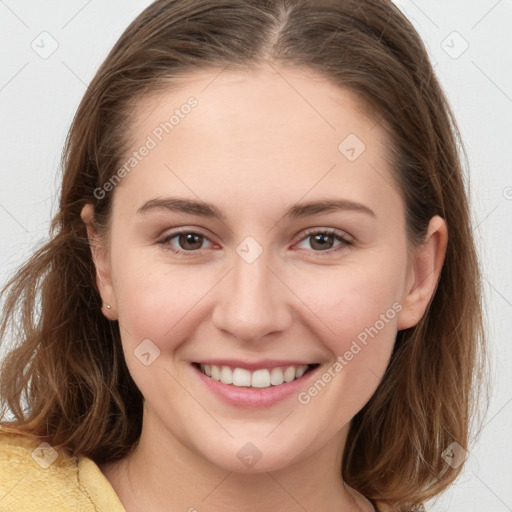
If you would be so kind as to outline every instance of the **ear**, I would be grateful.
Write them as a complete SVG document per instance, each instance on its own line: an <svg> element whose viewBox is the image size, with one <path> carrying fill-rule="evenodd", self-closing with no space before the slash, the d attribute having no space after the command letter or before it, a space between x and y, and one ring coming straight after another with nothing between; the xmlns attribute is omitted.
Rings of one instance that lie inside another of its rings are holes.
<svg viewBox="0 0 512 512"><path fill-rule="evenodd" d="M422 318L435 292L445 257L448 240L448 230L445 220L439 216L434 216L430 221L424 243L413 251L412 259L408 266L408 274L402 300L402 309L399 314L397 328L400 330L415 326Z"/></svg>
<svg viewBox="0 0 512 512"><path fill-rule="evenodd" d="M94 208L92 204L87 204L82 208L81 217L86 225L87 233L92 256L96 271L96 281L98 289L102 298L102 311L105 317L110 320L117 320L117 312L114 292L112 284L111 268L107 250L104 244L94 225ZM108 304L112 307L109 309L105 306Z"/></svg>

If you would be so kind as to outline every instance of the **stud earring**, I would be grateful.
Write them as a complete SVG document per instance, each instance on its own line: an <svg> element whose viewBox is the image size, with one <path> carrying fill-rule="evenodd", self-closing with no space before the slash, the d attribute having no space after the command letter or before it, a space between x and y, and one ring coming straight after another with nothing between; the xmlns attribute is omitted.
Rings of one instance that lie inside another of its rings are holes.
<svg viewBox="0 0 512 512"><path fill-rule="evenodd" d="M106 308L109 309L111 309L111 305L110 304L106 304Z"/></svg>

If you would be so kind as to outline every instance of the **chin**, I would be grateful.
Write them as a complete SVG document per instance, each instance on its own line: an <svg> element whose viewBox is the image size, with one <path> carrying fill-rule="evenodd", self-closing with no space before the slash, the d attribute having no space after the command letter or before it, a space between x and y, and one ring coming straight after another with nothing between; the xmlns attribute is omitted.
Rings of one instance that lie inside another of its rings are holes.
<svg viewBox="0 0 512 512"><path fill-rule="evenodd" d="M202 457L223 470L243 474L255 474L280 470L296 463L297 459L300 455L300 451L299 447L287 446L283 446L282 443L278 446L269 439L261 439L261 442L256 441L252 442L245 439L243 440L231 440L228 445L223 445L217 444L217 449L213 451L209 450L199 450L197 453ZM305 458L308 454L303 454Z"/></svg>

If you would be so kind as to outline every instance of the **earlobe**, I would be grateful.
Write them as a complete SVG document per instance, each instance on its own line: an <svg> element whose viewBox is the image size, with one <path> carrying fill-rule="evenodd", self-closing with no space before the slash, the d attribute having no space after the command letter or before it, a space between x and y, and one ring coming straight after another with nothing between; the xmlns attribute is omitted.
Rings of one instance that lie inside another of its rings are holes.
<svg viewBox="0 0 512 512"><path fill-rule="evenodd" d="M110 266L106 250L100 236L97 232L94 226L94 208L92 204L87 204L82 208L81 217L85 224L93 261L96 269L96 283L102 299L102 311L105 317L110 320L117 320L115 304L115 300L112 283Z"/></svg>
<svg viewBox="0 0 512 512"><path fill-rule="evenodd" d="M422 318L435 292L444 262L448 240L448 230L445 220L439 216L435 216L430 220L424 244L415 249L412 261L409 266L407 281L402 302L403 307L398 318L397 328L400 330L415 326Z"/></svg>

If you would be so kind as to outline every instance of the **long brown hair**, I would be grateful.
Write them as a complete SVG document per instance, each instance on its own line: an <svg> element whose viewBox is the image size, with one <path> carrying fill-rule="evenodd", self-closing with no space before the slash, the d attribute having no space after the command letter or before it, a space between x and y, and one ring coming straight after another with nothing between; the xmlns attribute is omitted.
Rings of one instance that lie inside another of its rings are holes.
<svg viewBox="0 0 512 512"><path fill-rule="evenodd" d="M447 252L436 292L422 320L414 327L399 331L390 364L374 396L352 420L341 470L345 481L364 495L394 507L417 504L442 492L457 476L464 465L454 468L445 462L441 454L453 441L468 450L471 420L475 415L484 351L484 333L481 306L481 280L471 225L468 198L458 147L460 137L451 110L431 66L424 46L408 19L388 0L157 0L141 13L126 29L90 83L72 123L62 156L63 178L59 209L51 225L50 240L29 259L3 288L6 298L0 333L5 340L9 331L18 344L3 361L0 389L4 418L9 408L14 420L2 422L3 428L39 437L53 445L92 458L97 464L122 458L133 448L141 433L143 399L124 362L118 323L103 317L87 233L79 212L86 203L94 204L96 228L107 234L113 192L100 199L95 194L118 170L129 142L127 127L138 100L165 89L172 89L173 79L193 71L228 68L249 69L266 61L276 65L307 68L354 92L375 120L391 134L394 169L405 202L409 242L416 244L422 241L431 216L440 215L446 220L449 232Z"/></svg>

